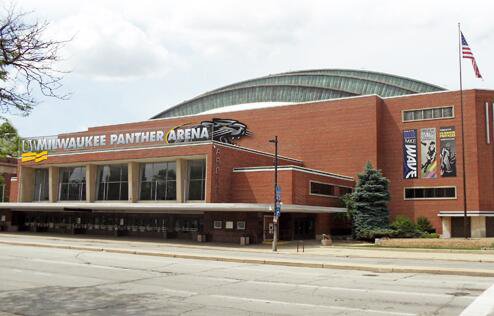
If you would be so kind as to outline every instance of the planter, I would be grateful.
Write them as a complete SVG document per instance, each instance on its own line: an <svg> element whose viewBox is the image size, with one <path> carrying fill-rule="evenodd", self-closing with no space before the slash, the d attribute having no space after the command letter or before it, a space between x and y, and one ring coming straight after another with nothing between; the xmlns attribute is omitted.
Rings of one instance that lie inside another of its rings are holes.
<svg viewBox="0 0 494 316"><path fill-rule="evenodd" d="M240 245L245 246L245 245L249 245L250 241L250 240L249 236L243 236L241 237L240 238Z"/></svg>
<svg viewBox="0 0 494 316"><path fill-rule="evenodd" d="M331 246L332 244L332 240L330 236L325 234L322 235L321 244L324 246Z"/></svg>

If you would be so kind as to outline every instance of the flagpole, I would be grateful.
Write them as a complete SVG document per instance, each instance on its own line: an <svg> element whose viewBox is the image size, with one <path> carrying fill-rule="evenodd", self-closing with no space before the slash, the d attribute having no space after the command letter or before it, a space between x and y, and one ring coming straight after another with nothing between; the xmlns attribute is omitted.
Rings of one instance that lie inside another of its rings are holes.
<svg viewBox="0 0 494 316"><path fill-rule="evenodd" d="M461 56L462 50L461 32L460 23L458 23L458 31L459 45L458 49L459 67L460 96L461 123L462 152L462 162L463 184L463 191L464 223L464 238L467 239L468 237L467 226L468 228L467 217L467 198L466 194L467 192L466 188L465 157L465 148L464 125L464 115L462 79L462 63Z"/></svg>

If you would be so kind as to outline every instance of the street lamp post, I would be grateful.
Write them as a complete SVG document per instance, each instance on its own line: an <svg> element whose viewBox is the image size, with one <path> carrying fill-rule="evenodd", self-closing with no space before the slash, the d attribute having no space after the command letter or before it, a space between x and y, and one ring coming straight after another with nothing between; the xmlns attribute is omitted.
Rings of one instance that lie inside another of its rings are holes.
<svg viewBox="0 0 494 316"><path fill-rule="evenodd" d="M273 234L272 251L277 252L278 236L278 228L279 204L280 202L278 196L279 196L278 181L278 139L276 135L275 138L269 141L270 143L274 143L275 147L275 153L274 166L275 170L274 175L274 206L273 229Z"/></svg>

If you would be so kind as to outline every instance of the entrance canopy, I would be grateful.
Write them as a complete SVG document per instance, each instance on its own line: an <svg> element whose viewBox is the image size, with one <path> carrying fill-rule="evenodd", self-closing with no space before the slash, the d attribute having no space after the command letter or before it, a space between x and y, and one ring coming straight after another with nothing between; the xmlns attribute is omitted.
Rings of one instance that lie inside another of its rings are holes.
<svg viewBox="0 0 494 316"><path fill-rule="evenodd" d="M83 210L101 212L114 212L112 211L135 213L177 213L200 214L206 212L273 212L273 206L270 204L246 203L150 203L146 202L138 203L125 203L120 202L98 203L59 202L55 203L0 203L0 209L7 209L19 211L78 211ZM282 212L291 213L342 213L346 212L346 208L286 204L281 206Z"/></svg>
<svg viewBox="0 0 494 316"><path fill-rule="evenodd" d="M477 217L481 216L490 217L494 217L494 211L467 211L467 217ZM440 217L462 217L464 216L464 212L462 211L440 211L438 215Z"/></svg>

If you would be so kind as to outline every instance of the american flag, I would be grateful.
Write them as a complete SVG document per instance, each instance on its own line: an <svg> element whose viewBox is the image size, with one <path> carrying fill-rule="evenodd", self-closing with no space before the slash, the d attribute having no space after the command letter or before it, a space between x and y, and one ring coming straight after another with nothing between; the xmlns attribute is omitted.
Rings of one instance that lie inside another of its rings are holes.
<svg viewBox="0 0 494 316"><path fill-rule="evenodd" d="M462 32L461 33L462 55L463 58L471 60L473 69L474 69L475 75L478 78L482 78L474 56Z"/></svg>

